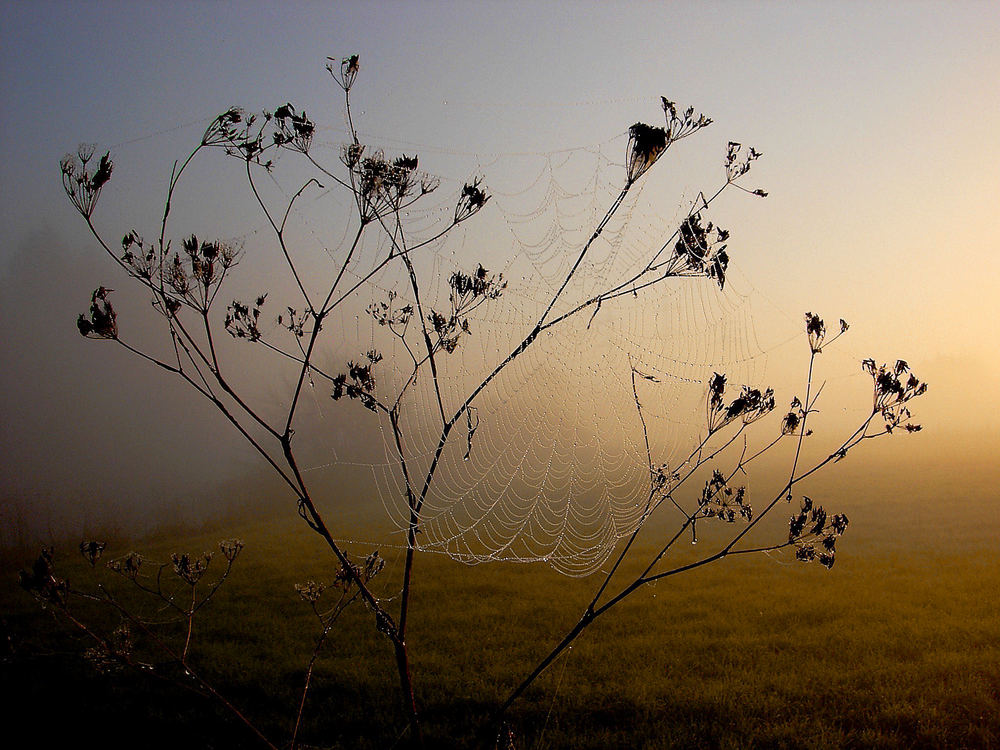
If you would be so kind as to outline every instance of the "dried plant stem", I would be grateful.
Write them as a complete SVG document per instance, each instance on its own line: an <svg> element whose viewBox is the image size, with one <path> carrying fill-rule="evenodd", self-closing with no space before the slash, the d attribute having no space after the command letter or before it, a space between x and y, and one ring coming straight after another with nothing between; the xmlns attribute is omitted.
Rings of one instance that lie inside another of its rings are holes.
<svg viewBox="0 0 1000 750"><path fill-rule="evenodd" d="M345 179L317 162L309 152L316 126L289 103L259 117L234 107L217 117L188 157L172 167L157 240L147 243L133 230L124 236L120 255L100 234L91 219L95 204L112 171L109 154L96 171L88 167L94 148L83 147L60 162L64 190L107 255L153 297L153 309L163 316L173 354L159 359L118 338L118 321L103 286L92 294L89 320L84 314L76 322L83 336L115 340L130 353L178 377L211 403L293 492L300 517L323 540L340 567L336 578L345 593L326 617L314 606L323 587L310 581L307 596L323 626L308 662L289 747L298 747L305 707L321 650L345 605L359 598L373 614L376 629L390 640L411 742L423 744L407 641L419 535L424 510L455 427L466 420L469 458L480 419L475 400L545 332L591 308L588 331L603 303L637 294L672 278L701 276L725 286L727 231L702 222L702 213L730 186L761 197L737 183L760 153L730 141L725 163L726 181L708 198L700 192L681 223L660 246L652 245L639 263L575 303L563 297L641 176L676 142L712 122L663 98L666 129L638 123L630 128L624 183L551 291L505 357L501 353L467 392L448 405L438 376L445 358L470 331L468 315L506 289L506 282L480 265L472 276L457 270L451 277L450 314L426 306L435 298L417 272L413 253L433 244L481 210L489 199L478 176L464 187L443 229L416 243L408 234L408 209L441 182L418 171L416 156L391 159L361 143L352 117L350 90L358 71L357 55L341 60L339 78L332 65L327 68L343 90L346 120L352 142L342 148ZM809 560L821 531L790 532L789 541L741 549L735 548L780 501L790 499L793 487L859 443L901 427L913 431L904 402L923 392L916 379L898 380L909 367L901 360L892 371L866 364L876 382L873 412L836 452L803 472L799 468L807 420L820 393L813 394L813 366L826 332L822 319L806 314L811 351L804 405L785 419L798 425L798 439L786 484L756 517L744 502L745 486L734 493L728 482L786 435L796 434L794 425L749 457L745 429L774 406L773 392L747 388L726 407L722 400L726 376L717 374L710 387L707 432L675 471L656 465L636 375L642 376L630 357L632 395L643 436L649 485L636 493L637 521L577 622L505 699L500 715L598 618L644 585L738 554L776 550L793 545ZM211 309L240 250L227 243L184 239L182 251L172 252L166 234L175 192L187 167L201 150L214 146L243 161L249 193L273 230L280 256L297 288L287 327L295 345L269 343L258 323L266 292L253 303L232 301L223 326L232 337L262 344L292 370L294 383L286 409L274 425L224 370L225 348L214 338ZM406 540L397 623L368 583L383 564L373 552L362 570L336 541L298 464L295 435L306 385L315 373L331 383L335 400L347 396L389 421L407 506ZM257 184L257 167L270 174L275 162L262 156L284 148L302 155L316 170L350 192L357 211L347 225L357 230L346 254L319 285L307 277L287 229L296 201L319 180L310 177L289 199L269 202ZM332 375L314 366L322 330L336 308L375 280L393 260L406 275L412 304L374 303L369 311L406 349L396 372L403 382L395 394L377 390L372 368L383 356L373 348L345 374ZM190 604L184 609L161 585L159 569L155 589L138 581L138 563L129 555L127 573L141 590L159 597L185 627L179 657L101 587L102 595L179 663L203 691L217 698L271 748L275 748L245 716L189 668L195 614L226 579L238 550L232 542L221 549L230 561L225 573L199 602L196 586L208 562L174 558L175 571L190 585ZM697 523L707 517L735 519L735 503L748 524L712 555L667 569L666 555L689 529L697 542ZM405 397L429 371L441 428L431 455L415 451L424 436L410 434L402 410ZM668 499L683 519L675 533L661 544L637 577L621 569L638 554L635 543L647 520ZM715 470L692 513L674 496L700 470L743 436L743 449L731 472ZM44 554L30 579L44 595L59 597L64 589L41 576L52 557ZM71 617L72 621L114 654L114 637L104 640ZM868 433L871 421L880 413L886 418L885 431ZM821 539L830 553L819 561L832 566L833 535ZM846 527L846 516L836 516L837 535ZM366 245L376 249L374 257L360 258ZM719 432L741 418L738 430Z"/></svg>
<svg viewBox="0 0 1000 750"><path fill-rule="evenodd" d="M795 475L801 451L802 439L805 433L804 418L788 482L761 513L720 550L702 559L655 574L650 574L663 556L696 520L696 514L689 514L681 526L654 557L645 570L615 595L602 604L598 603L632 546L641 528L642 523L630 536L609 572L605 576L595 595L577 622L522 681L518 684L499 708L495 717L497 721L524 692L596 619L633 593L647 584L710 564L733 554L735 545L782 499L787 497L793 486L835 459L836 452L805 472ZM814 351L810 357L806 389L807 394L805 412L809 413L815 355ZM851 446L863 434L871 420L871 416L842 444L841 449ZM744 453L730 478L748 462L762 454L758 452L746 460ZM778 545L743 551L766 551L788 546L787 542ZM682 481L686 479L708 459L699 459ZM641 407L636 389L633 370L633 394L641 417ZM700 452L705 444L703 440L689 458ZM724 447L732 444L735 436L724 443ZM712 456L718 454L723 448L713 451ZM744 431L742 426L735 435ZM777 444L775 439L768 447Z"/></svg>
<svg viewBox="0 0 1000 750"><path fill-rule="evenodd" d="M120 613L126 620L142 630L156 645L168 657L182 666L186 675L192 679L207 693L221 704L271 750L279 750L247 716L200 675L187 660L187 650L190 640L190 629L184 652L178 654L167 644L140 618L127 609L106 590L104 586L99 586L104 601ZM99 643L101 647L128 666L145 674L147 670L143 669L128 656L117 654L108 641L97 634L84 623L70 613L66 606L62 606L60 610L70 623ZM192 689L191 685L165 676L154 671L154 676L188 690ZM81 595L87 598L94 598L88 595Z"/></svg>
<svg viewBox="0 0 1000 750"><path fill-rule="evenodd" d="M340 614L356 599L357 594L348 598L345 590L329 615L324 618L317 610L317 615L322 623L323 628L310 656L306 671L304 683L290 742L290 750L295 750L298 745L297 740L316 662L323 646L329 634L339 618Z"/></svg>
<svg viewBox="0 0 1000 750"><path fill-rule="evenodd" d="M196 586L191 585L191 601L190 606L187 612L186 635L181 654L181 663L186 666L187 659L193 633L194 616L196 609Z"/></svg>

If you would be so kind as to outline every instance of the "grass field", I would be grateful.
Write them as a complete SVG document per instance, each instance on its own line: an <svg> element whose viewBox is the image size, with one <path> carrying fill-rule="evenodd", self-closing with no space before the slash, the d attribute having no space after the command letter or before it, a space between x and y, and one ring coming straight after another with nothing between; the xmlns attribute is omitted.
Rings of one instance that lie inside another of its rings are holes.
<svg viewBox="0 0 1000 750"><path fill-rule="evenodd" d="M925 497L916 506L890 502L877 511L851 507L852 523L832 571L780 557L742 556L658 583L598 620L534 685L509 713L518 748L1000 748L1000 579L997 504L988 502L975 518L953 512L961 500L929 504ZM491 711L576 620L595 587L595 579L566 579L545 568L507 564L469 568L433 554L420 557L409 640L417 691L430 747L493 747L496 739L481 730ZM254 738L210 701L172 684L129 672L103 675L77 656L88 645L13 585L1 589L7 649L2 667L9 721L27 727L41 746L150 747L256 747ZM221 536L241 536L247 544L231 578L196 622L192 661L227 697L257 720L278 745L288 740L304 672L319 625L294 590L295 582L332 579L324 551L297 523L289 520L247 524L218 533L118 543L112 555L139 546L148 556L168 560L169 552L210 550ZM390 650L360 603L346 611L322 653L307 708L303 738L316 747L383 748L404 744L404 727ZM91 573L68 543L56 563L78 589ZM398 580L399 553L383 546L389 564L379 580L387 597ZM704 552L708 538L677 551L679 560ZM13 582L17 571L12 561L4 578Z"/></svg>

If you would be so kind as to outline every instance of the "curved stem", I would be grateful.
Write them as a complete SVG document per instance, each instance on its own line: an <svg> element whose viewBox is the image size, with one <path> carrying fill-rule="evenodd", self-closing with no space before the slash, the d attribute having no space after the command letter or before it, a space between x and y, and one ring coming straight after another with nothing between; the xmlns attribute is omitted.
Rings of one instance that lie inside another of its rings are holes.
<svg viewBox="0 0 1000 750"><path fill-rule="evenodd" d="M275 221L258 192L251 169L251 162L246 160L246 175L252 192L261 210L274 230L283 254L295 281L306 303L310 310L314 309L307 291L304 286L289 252L283 236L284 221L280 227Z"/></svg>

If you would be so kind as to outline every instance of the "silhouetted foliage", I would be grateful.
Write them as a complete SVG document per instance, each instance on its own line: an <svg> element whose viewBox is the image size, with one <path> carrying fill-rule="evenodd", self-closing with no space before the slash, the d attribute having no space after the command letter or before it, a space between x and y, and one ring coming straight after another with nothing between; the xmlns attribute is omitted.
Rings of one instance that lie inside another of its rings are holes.
<svg viewBox="0 0 1000 750"><path fill-rule="evenodd" d="M350 140L340 148L338 164L323 166L312 154L317 125L290 102L256 115L233 106L214 118L187 159L174 165L156 239L149 241L132 229L114 249L92 223L95 206L113 171L109 152L92 168L95 146L83 146L60 163L64 191L108 255L129 279L146 290L163 321L174 355L161 359L124 340L105 286L92 292L90 310L76 321L82 336L111 341L182 380L235 428L286 486L300 516L325 542L337 571L327 583L308 580L295 586L299 598L313 610L320 635L309 658L294 726L287 741L265 737L250 718L193 670L189 657L194 618L228 576L244 544L236 539L219 543L226 570L212 567L213 553L174 553L166 563L153 563L134 551L98 566L105 543L85 540L79 550L94 572L109 570L184 623L183 645L157 640L153 619L131 611L99 583L94 593L73 589L55 573L53 549L45 549L20 579L21 586L96 642L91 660L170 675L164 665L136 661L137 644L153 642L165 660L181 667L206 695L218 700L269 747L297 746L315 666L328 634L347 605L361 600L392 650L411 742L420 746L422 735L406 636L424 506L445 449L464 424L467 460L481 419L476 397L545 333L589 309L591 322L603 305L637 296L639 290L681 277L707 280L725 288L731 234L705 218L714 199L731 187L761 198L768 193L739 184L762 154L733 141L727 144L722 184L710 198L702 194L659 248L654 246L631 277L608 280L603 288L561 314L553 311L596 240L638 182L675 143L711 124L711 119L663 98L664 126L635 123L628 130L622 186L538 318L513 349L453 406L446 407L438 386L437 363L475 332L475 311L504 297L508 281L475 262L440 279L418 278L412 254L483 211L491 199L480 176L463 185L438 234L421 244L410 241L406 210L441 185L436 178L418 171L418 156L390 156L360 140L352 118L350 94L361 69L358 55L330 60L327 70L343 92ZM496 709L497 746L514 748L516 734L503 715L528 686L600 616L648 584L739 554L782 551L798 560L833 567L837 540L848 528L845 514L830 515L806 496L789 522L787 539L755 547L747 537L779 502L790 502L797 485L865 440L901 430L915 432L908 404L927 390L904 361L878 366L869 358L861 364L873 379L872 410L835 451L806 468L798 466L819 392L813 394L815 357L849 329L845 320L831 339L823 319L810 312L804 316L810 355L804 400L794 397L785 416L768 421L776 403L773 389L743 384L729 397L725 373L708 376L704 429L686 459L672 464L654 460L637 382L654 393L659 379L631 366L632 394L646 449L649 485L637 491L642 517L601 572L597 591L578 621ZM171 201L188 164L203 151L220 151L245 166L246 180L298 288L299 299L276 317L279 331L293 342L289 348L261 325L267 291L250 302L229 301L220 327L233 337L291 361L297 373L279 419L249 401L225 375L214 339L221 318L213 312L215 300L242 251L228 242L186 235L175 252L166 234ZM381 599L367 586L385 565L377 551L355 562L335 537L298 462L295 437L304 383L324 382L333 401L353 400L388 420L409 518L398 598ZM354 240L321 295L310 294L290 251L285 225L297 199L309 188L322 188L319 179L346 192L352 200ZM410 360L383 363L383 354L358 342L357 355L329 374L316 365L317 343L334 310L391 262L406 271L412 299L401 304L395 291L367 305L368 316L402 342ZM418 472L407 449L406 395L421 377L434 385L441 437L422 457L430 462ZM296 154L317 172L278 210L261 198L255 179L276 169L274 154L282 150ZM788 478L775 492L752 494L742 478L756 459L783 441L794 445ZM731 537L696 561L672 564L666 554L683 535L697 542L698 522L720 521ZM123 615L120 626L106 633L75 617L73 597L98 601ZM656 553L645 561L634 541L661 506L676 520L676 531L657 538ZM355 261L367 232L377 235L387 251L363 273ZM420 292L432 284L447 285L448 308L424 307ZM747 436L750 430L767 435L764 447L748 456ZM392 393L380 365L407 375ZM350 268L352 288L345 292L340 284ZM725 450L744 441L738 459ZM707 475L700 490L683 494Z"/></svg>

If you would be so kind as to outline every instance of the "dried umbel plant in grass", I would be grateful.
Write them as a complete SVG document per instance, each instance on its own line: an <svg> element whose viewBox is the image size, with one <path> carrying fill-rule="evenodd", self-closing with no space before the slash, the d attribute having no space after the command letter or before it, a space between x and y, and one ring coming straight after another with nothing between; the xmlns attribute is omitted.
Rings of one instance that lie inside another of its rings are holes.
<svg viewBox="0 0 1000 750"><path fill-rule="evenodd" d="M22 570L19 574L19 583L21 587L30 593L44 605L59 607L64 607L70 589L67 581L56 576L53 562L54 558L54 549L50 547L43 547L38 557L29 569Z"/></svg>
<svg viewBox="0 0 1000 750"><path fill-rule="evenodd" d="M303 687L290 743L290 747L296 747L301 728L306 704L312 682L316 663L331 631L342 613L354 602L358 600L360 592L354 581L362 581L365 585L381 572L386 562L380 555L379 550L375 550L367 556L362 564L349 562L338 570L332 583L328 585L311 580L295 585L295 589L300 599L308 604L321 626L321 631L307 665ZM324 595L331 590L340 592L324 600Z"/></svg>
<svg viewBox="0 0 1000 750"><path fill-rule="evenodd" d="M227 564L211 581L207 577L213 553L206 552L198 556L181 553L171 554L170 562L154 563L133 551L97 565L108 547L107 542L89 539L80 542L79 551L88 564L92 579L80 587L57 575L53 547L43 548L32 566L20 572L19 584L39 602L85 636L89 645L81 655L100 673L115 673L128 669L174 683L187 691L194 687L212 696L271 747L252 721L201 675L192 658L195 616L206 607L227 580L244 545L241 539L220 540L218 547ZM101 624L91 611L96 606L115 616L115 625ZM126 582L127 590L123 591L111 584L115 578ZM170 582L169 571L174 574L176 583Z"/></svg>
<svg viewBox="0 0 1000 750"><path fill-rule="evenodd" d="M618 277L605 279L580 299L569 302L564 293L590 259L592 247L646 175L674 144L711 124L711 118L662 98L663 126L636 123L629 128L621 188L578 245L509 350L457 395L442 393L438 367L472 337L492 334L476 317L490 306L509 304L508 281L474 258L436 279L412 261L492 205L483 177L464 183L440 216L440 225L416 237L409 210L441 187L438 178L420 171L417 155L390 154L360 139L352 116L351 95L361 69L358 55L330 59L326 68L343 94L348 134L333 163L321 162L314 144L318 126L290 101L256 115L232 106L214 118L189 156L173 165L162 216L151 234L126 228L121 243L109 241L93 222L95 207L113 172L109 153L93 166L95 148L83 147L60 164L65 193L103 250L130 282L146 292L162 321L168 358L128 339L134 328L117 316L104 286L92 293L90 311L77 320L81 335L112 342L177 378L226 419L281 481L300 517L324 541L334 573L327 582L305 581L295 591L317 616L322 632L311 656L290 742L259 736L268 746L297 745L310 683L319 650L344 606L361 600L391 651L406 719L406 741L420 746L422 733L407 636L427 499L440 480L442 456L453 441L469 460L480 423L492 419L479 396L542 338L560 334L568 321L587 315L587 331L605 304L625 304L648 291L683 278L724 288L730 260L729 232L708 219L716 199L730 189L765 198L766 191L743 184L761 153L729 141L715 191L700 192L674 230L653 244ZM893 367L864 363L873 380L873 409L863 424L826 458L805 469L799 466L803 441L813 435L815 357L848 329L829 339L823 319L808 312L805 329L810 355L804 398L792 397L788 413L769 419L777 403L772 389L755 383L730 386L724 373L706 373L704 429L686 459L673 465L654 454L639 393L646 388L655 399L658 379L630 364L629 378L648 463L648 483L634 500L642 512L632 534L621 542L594 596L577 623L509 694L496 716L508 745L514 734L500 716L593 621L648 584L734 555L785 550L791 557L832 566L835 540L846 529L846 519L806 502L777 541L756 543L760 525L778 503L791 502L794 487L865 440L918 427L910 422L910 401L926 390L901 360ZM384 600L369 586L384 564L377 552L357 563L337 539L298 457L304 390L319 383L339 406L354 400L384 421L400 482L405 521L405 556L397 570L398 595ZM170 206L190 163L213 153L234 161L295 288L294 299L279 303L280 314L271 319L268 290L244 300L221 297L242 254L237 244L175 228ZM212 555L178 554L158 566L134 552L111 558L106 569L170 608L186 625L186 639L175 655L186 667L195 613L214 591ZM340 191L353 212L344 229L345 251L321 279L311 266L308 280L286 224L306 192ZM265 357L276 357L292 368L288 392L274 404L256 401L229 379L218 337L222 331ZM406 356L387 356L371 342L358 341L354 355L327 370L316 361L331 337L340 342L348 332L335 329L333 313L353 300ZM22 583L47 605L64 609L71 590L53 571L51 550L22 575ZM742 479L757 459L781 443L793 453L787 481L765 494ZM684 536L696 543L703 523L731 531L727 542L693 563L671 564L670 549ZM653 515L672 517L677 526L634 578L635 540ZM313 174L282 199L265 198L259 182L273 179L280 154L296 161ZM139 637L141 619L130 619L130 631L98 638L108 654L127 663L125 644ZM365 300L361 295L389 268L399 273L400 287ZM417 382L433 391L429 416L412 412ZM228 573L243 544L233 540L219 546ZM89 545L80 549L95 570L103 548ZM413 436L409 424L430 422L433 434ZM758 450L750 451L749 433L765 436ZM165 577L184 595L165 593ZM226 702L241 720L254 724Z"/></svg>

